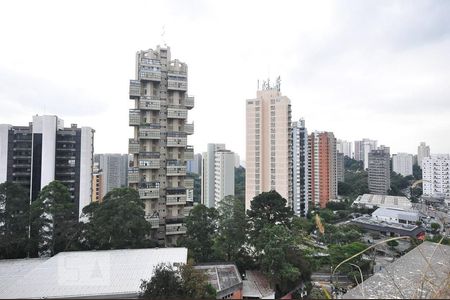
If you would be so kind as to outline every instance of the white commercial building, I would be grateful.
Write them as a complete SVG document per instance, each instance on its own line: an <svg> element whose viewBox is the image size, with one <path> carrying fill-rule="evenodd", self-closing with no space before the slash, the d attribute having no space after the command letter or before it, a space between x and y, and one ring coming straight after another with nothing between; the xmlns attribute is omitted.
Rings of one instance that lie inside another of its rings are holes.
<svg viewBox="0 0 450 300"><path fill-rule="evenodd" d="M414 175L413 174L413 154L403 153L392 154L392 161L393 171L404 176Z"/></svg>
<svg viewBox="0 0 450 300"><path fill-rule="evenodd" d="M446 154L441 154L439 155L431 155L431 157L425 157L422 162L423 193L424 196L432 197L437 198L450 198L450 173L449 169L450 161L450 155Z"/></svg>
<svg viewBox="0 0 450 300"><path fill-rule="evenodd" d="M390 208L406 210L410 210L412 207L411 201L408 198L400 196L376 195L372 194L365 194L357 197L357 199L353 202L353 206L364 208L375 208L377 207Z"/></svg>
<svg viewBox="0 0 450 300"><path fill-rule="evenodd" d="M420 218L418 212L410 211L406 211L402 209L386 208L377 208L372 214L372 218L380 221L391 222L406 224L415 224Z"/></svg>
<svg viewBox="0 0 450 300"><path fill-rule="evenodd" d="M235 160L235 153L228 150L218 150L215 155L215 170L214 179L215 185L214 192L215 196L214 203L216 208L218 204L225 196L235 196L235 174L234 170Z"/></svg>

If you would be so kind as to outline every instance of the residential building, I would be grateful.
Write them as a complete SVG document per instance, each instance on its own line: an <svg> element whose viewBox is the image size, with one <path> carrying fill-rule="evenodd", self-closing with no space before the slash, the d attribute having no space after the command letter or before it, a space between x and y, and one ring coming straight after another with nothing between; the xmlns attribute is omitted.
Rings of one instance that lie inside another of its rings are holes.
<svg viewBox="0 0 450 300"><path fill-rule="evenodd" d="M276 84L271 84L269 79L263 83L262 88L258 87L257 95L255 99L250 99L246 101L246 190L245 205L246 209L250 209L250 205L253 198L261 193L272 190L276 190L281 196L287 200L288 205L292 207L292 165L291 134L290 130L291 126L291 103L289 98L281 94L280 87L280 81L278 77Z"/></svg>
<svg viewBox="0 0 450 300"><path fill-rule="evenodd" d="M344 160L344 153L337 152L336 161L337 182L344 182L345 173Z"/></svg>
<svg viewBox="0 0 450 300"><path fill-rule="evenodd" d="M128 154L94 154L94 162L98 163L103 175L102 185L102 191L101 198L103 198L105 194L111 191L116 188L127 187L128 185L128 172L129 158Z"/></svg>
<svg viewBox="0 0 450 300"><path fill-rule="evenodd" d="M187 232L183 220L187 212L185 206L191 206L193 202L193 179L186 177L187 161L192 160L194 155L192 146L188 146L188 135L193 134L194 128L193 123L188 123L188 111L194 107L194 98L187 95L188 87L188 68L186 63L171 59L170 47L158 47L154 50L151 49L137 52L136 57L136 70L135 79L130 81L130 97L134 102L134 109L129 110L129 123L134 129L133 137L129 141L129 153L133 155L132 166L129 170L128 184L139 191L140 197L145 202L145 216L152 226L151 236L162 245L175 245L178 238Z"/></svg>
<svg viewBox="0 0 450 300"><path fill-rule="evenodd" d="M199 175L201 175L202 156L200 153L199 153L197 154L195 154L193 160L189 160L187 163L187 172L189 173L193 173Z"/></svg>
<svg viewBox="0 0 450 300"><path fill-rule="evenodd" d="M308 134L304 119L301 119L297 122L293 122L292 127L292 165L293 169L292 174L293 202L293 210L295 215L299 216L306 217L309 207L309 193L308 189L309 185L309 171L308 142Z"/></svg>
<svg viewBox="0 0 450 300"><path fill-rule="evenodd" d="M392 165L393 171L404 176L414 175L413 174L413 154L403 153L392 154Z"/></svg>
<svg viewBox="0 0 450 300"><path fill-rule="evenodd" d="M103 198L105 194L103 190L103 182L104 178L103 175L103 171L99 168L99 164L98 162L94 162L93 172L92 179L92 197L91 201L94 202L102 202Z"/></svg>
<svg viewBox="0 0 450 300"><path fill-rule="evenodd" d="M235 163L234 167L237 168L239 168L241 165L240 161L240 157L239 154L235 153Z"/></svg>
<svg viewBox="0 0 450 300"><path fill-rule="evenodd" d="M30 200L34 201L43 187L56 180L60 181L68 187L71 199L75 203L80 216L84 206L88 205L91 201L92 185L93 150L94 129L87 127L78 128L76 124L72 124L69 128L64 128L64 121L56 116L46 115L40 116L36 115L28 126L22 126L0 125L0 183L8 181L20 184L29 191Z"/></svg>
<svg viewBox="0 0 450 300"><path fill-rule="evenodd" d="M422 163L423 192L424 196L436 198L445 198L450 199L450 155L446 154L438 154L436 155L432 155L429 157L424 157Z"/></svg>
<svg viewBox="0 0 450 300"><path fill-rule="evenodd" d="M228 150L220 150L215 153L214 183L214 207L218 208L218 203L227 196L235 196L235 153Z"/></svg>
<svg viewBox="0 0 450 300"><path fill-rule="evenodd" d="M343 154L343 155L348 157L351 158L353 157L352 152L352 142L349 142L345 140L342 140L338 139L336 143L336 147L338 152Z"/></svg>
<svg viewBox="0 0 450 300"><path fill-rule="evenodd" d="M377 142L378 141L365 138L363 140L359 141L355 141L355 154L354 156L355 160L363 161L364 163L364 169L368 169L368 156L370 152L371 151L376 149L377 147Z"/></svg>
<svg viewBox="0 0 450 300"><path fill-rule="evenodd" d="M321 132L315 131L309 137L309 158L310 162L309 173L310 174L309 181L309 199L312 205L318 207L325 208L328 202L333 199L337 199L337 189L338 187L336 158L337 154L336 147L336 140L332 132Z"/></svg>
<svg viewBox="0 0 450 300"><path fill-rule="evenodd" d="M381 146L378 149L370 151L368 161L368 185L370 193L375 194L386 195L390 187L390 154L389 147Z"/></svg>
<svg viewBox="0 0 450 300"><path fill-rule="evenodd" d="M389 208L405 210L410 210L412 207L412 203L408 198L401 196L375 195L377 194L366 194L362 195L359 195L352 205L355 207L363 208L367 208L371 209L380 207L383 208Z"/></svg>
<svg viewBox="0 0 450 300"><path fill-rule="evenodd" d="M426 157L430 157L430 146L427 146L425 142L421 142L419 146L418 145L417 160L418 165L422 168L422 163L424 158Z"/></svg>
<svg viewBox="0 0 450 300"><path fill-rule="evenodd" d="M151 281L155 267L164 264L169 264L176 267L187 263L187 248L179 247L175 248L125 249L60 252L53 257L39 258L10 259L0 260L0 299L117 299L139 299L141 291L140 286L143 280Z"/></svg>
<svg viewBox="0 0 450 300"><path fill-rule="evenodd" d="M215 160L216 152L220 150L225 150L225 144L217 144L209 143L207 146L207 152L204 152L202 156L202 161L201 174L202 172L201 181L201 203L210 208L215 207Z"/></svg>

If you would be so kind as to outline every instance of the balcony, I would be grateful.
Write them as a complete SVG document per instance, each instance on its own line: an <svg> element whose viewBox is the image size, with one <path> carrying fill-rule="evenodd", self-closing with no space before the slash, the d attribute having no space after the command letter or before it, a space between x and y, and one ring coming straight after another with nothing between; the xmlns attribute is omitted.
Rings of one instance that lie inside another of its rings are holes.
<svg viewBox="0 0 450 300"><path fill-rule="evenodd" d="M129 112L129 126L139 126L141 122L141 115L140 110L130 109Z"/></svg>
<svg viewBox="0 0 450 300"><path fill-rule="evenodd" d="M138 190L140 198L143 199L159 199L159 182L143 182L145 183L141 183Z"/></svg>
<svg viewBox="0 0 450 300"><path fill-rule="evenodd" d="M184 225L183 227L183 223L179 223L177 224L166 224L166 235L172 235L181 234L185 234L187 231L187 229Z"/></svg>
<svg viewBox="0 0 450 300"><path fill-rule="evenodd" d="M140 81L138 80L130 80L129 95L130 99L138 99L140 95L141 87Z"/></svg>
<svg viewBox="0 0 450 300"><path fill-rule="evenodd" d="M186 194L177 194L173 195L166 195L166 205L185 205L186 203Z"/></svg>
<svg viewBox="0 0 450 300"><path fill-rule="evenodd" d="M188 160L193 160L194 158L194 150L192 146L187 146L184 152L184 156L183 157L185 161Z"/></svg>
<svg viewBox="0 0 450 300"><path fill-rule="evenodd" d="M186 147L187 143L187 138L185 137L178 137L168 136L167 139L167 147L182 147L182 148Z"/></svg>
<svg viewBox="0 0 450 300"><path fill-rule="evenodd" d="M128 183L138 183L139 181L139 169L137 168L129 168L128 171Z"/></svg>
<svg viewBox="0 0 450 300"><path fill-rule="evenodd" d="M140 63L142 66L146 66L158 69L160 69L161 65L159 60L155 59L145 58L147 57L143 57L140 59Z"/></svg>
<svg viewBox="0 0 450 300"><path fill-rule="evenodd" d="M184 178L183 185L186 189L193 189L194 187L194 179L192 178Z"/></svg>
<svg viewBox="0 0 450 300"><path fill-rule="evenodd" d="M167 116L168 118L185 119L187 118L187 109L181 108L179 108L169 107L167 111Z"/></svg>
<svg viewBox="0 0 450 300"><path fill-rule="evenodd" d="M187 202L191 202L192 204L193 200L193 189L187 189L186 192L186 200Z"/></svg>
<svg viewBox="0 0 450 300"><path fill-rule="evenodd" d="M185 75L179 74L169 73L168 78L168 83L167 88L170 90L187 91L187 78Z"/></svg>
<svg viewBox="0 0 450 300"><path fill-rule="evenodd" d="M157 67L153 67L141 65L139 71L139 76L141 80L155 81L160 82L161 80L161 72L159 68Z"/></svg>
<svg viewBox="0 0 450 300"><path fill-rule="evenodd" d="M184 103L186 108L188 109L192 109L194 106L195 102L195 98L191 96L187 97L186 96Z"/></svg>
<svg viewBox="0 0 450 300"><path fill-rule="evenodd" d="M159 228L159 217L156 215L145 215L145 219L150 223L152 229L156 229Z"/></svg>
<svg viewBox="0 0 450 300"><path fill-rule="evenodd" d="M184 132L189 135L192 135L194 132L194 123L185 123L184 126Z"/></svg>
<svg viewBox="0 0 450 300"><path fill-rule="evenodd" d="M142 139L160 139L160 126L158 125L148 125L144 126L141 126L139 129L139 138Z"/></svg>
<svg viewBox="0 0 450 300"><path fill-rule="evenodd" d="M139 102L139 109L144 110L160 110L161 103L159 99L155 99L154 97L141 97L140 101Z"/></svg>
<svg viewBox="0 0 450 300"><path fill-rule="evenodd" d="M183 214L185 217L189 216L190 211L193 209L193 206L187 206L183 208Z"/></svg>
<svg viewBox="0 0 450 300"><path fill-rule="evenodd" d="M186 166L182 165L181 164L179 161L172 161L168 160L167 163L167 176L185 176L186 174Z"/></svg>
<svg viewBox="0 0 450 300"><path fill-rule="evenodd" d="M129 143L128 152L130 154L135 154L139 153L140 149L140 144L138 140L133 139L129 139Z"/></svg>
<svg viewBox="0 0 450 300"><path fill-rule="evenodd" d="M157 159L139 159L139 168L142 169L159 169L160 167L160 160L159 158Z"/></svg>

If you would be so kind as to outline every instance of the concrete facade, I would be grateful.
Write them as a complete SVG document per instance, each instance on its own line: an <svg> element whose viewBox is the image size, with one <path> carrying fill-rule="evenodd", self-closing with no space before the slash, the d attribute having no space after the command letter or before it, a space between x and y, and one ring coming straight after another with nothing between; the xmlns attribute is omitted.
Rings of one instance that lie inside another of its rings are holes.
<svg viewBox="0 0 450 300"><path fill-rule="evenodd" d="M392 154L392 165L393 171L404 176L414 175L413 174L413 154L403 153Z"/></svg>
<svg viewBox="0 0 450 300"><path fill-rule="evenodd" d="M445 198L450 199L450 155L446 154L439 154L437 155L432 155L429 157L425 157L422 162L423 193L424 196L432 197L437 198Z"/></svg>
<svg viewBox="0 0 450 300"><path fill-rule="evenodd" d="M103 176L102 185L102 193L101 198L103 198L105 194L111 191L116 188L119 188L128 186L128 167L129 163L128 158L128 154L94 154L94 161L99 163L99 167L102 171Z"/></svg>
<svg viewBox="0 0 450 300"><path fill-rule="evenodd" d="M386 195L390 187L390 153L389 147L381 146L377 150L373 150L369 153L368 166L368 185L370 193L373 194Z"/></svg>
<svg viewBox="0 0 450 300"><path fill-rule="evenodd" d="M343 155L348 157L351 158L353 157L352 144L352 142L349 142L345 140L342 140L338 139L336 143L336 147L338 152L343 154Z"/></svg>
<svg viewBox="0 0 450 300"><path fill-rule="evenodd" d="M309 205L309 172L310 163L308 153L308 134L304 119L301 119L297 122L293 122L292 127L292 131L293 153L292 158L293 174L292 178L293 198L293 208L295 215L305 217L308 211Z"/></svg>
<svg viewBox="0 0 450 300"><path fill-rule="evenodd" d="M215 167L214 174L215 172L214 181L215 185L214 188L214 207L218 208L218 203L227 196L235 196L235 153L228 150L218 150L215 155Z"/></svg>
<svg viewBox="0 0 450 300"><path fill-rule="evenodd" d="M377 147L377 142L378 141L365 138L363 140L359 141L355 141L354 157L356 160L363 161L364 163L364 169L368 169L368 156L370 152L370 151L375 150Z"/></svg>
<svg viewBox="0 0 450 300"><path fill-rule="evenodd" d="M424 158L426 157L430 157L430 146L427 146L425 142L421 142L419 146L418 145L417 159L417 163L422 169L422 163Z"/></svg>
<svg viewBox="0 0 450 300"><path fill-rule="evenodd" d="M186 64L176 59L172 61L170 48L158 46L155 50L151 49L137 52L135 64L136 68L135 79L130 81L130 97L134 102L134 109L129 110L129 125L133 127L134 131L133 137L129 140L129 154L133 154L133 161L129 171L128 182L129 186L138 190L141 198L145 204L145 214L152 227L150 235L162 245L176 245L177 239L187 231L183 221L188 210L184 207L191 207L193 203L193 179L186 177L187 161L192 160L194 154L192 146L188 146L188 135L194 134L194 123L188 123L188 111L194 107L194 98L187 95L188 87L188 68Z"/></svg>
<svg viewBox="0 0 450 300"><path fill-rule="evenodd" d="M201 181L201 203L210 208L215 206L215 159L217 151L225 150L225 144L217 144L209 143L207 146L207 152L204 152L202 156L202 163L201 174L202 172Z"/></svg>
<svg viewBox="0 0 450 300"><path fill-rule="evenodd" d="M254 197L261 193L272 190L276 190L282 197L286 199L289 206L292 206L292 176L291 157L292 153L291 146L291 103L289 99L281 94L279 80L276 85L271 85L268 79L257 92L257 98L246 100L246 196L245 203L246 209L250 209L250 204Z"/></svg>

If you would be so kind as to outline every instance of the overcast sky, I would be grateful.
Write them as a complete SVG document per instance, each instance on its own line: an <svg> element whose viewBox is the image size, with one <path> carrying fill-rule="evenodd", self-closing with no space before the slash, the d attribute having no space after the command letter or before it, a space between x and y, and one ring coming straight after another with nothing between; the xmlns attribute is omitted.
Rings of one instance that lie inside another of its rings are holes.
<svg viewBox="0 0 450 300"><path fill-rule="evenodd" d="M0 123L26 126L34 114L56 114L68 124L74 123L95 128L95 153L128 152L127 143L133 132L128 125L128 110L134 102L128 98L129 80L134 79L135 51L157 47L165 42L171 47L172 57L188 63L189 69L189 94L196 96L196 107L189 112L189 119L195 123L195 134L188 139L197 152L205 151L207 142L225 143L228 149L236 151L245 158L245 100L256 96L257 79L275 78L281 75L281 92L292 100L293 121L304 116L309 131L318 130L333 131L337 138L353 141L364 138L371 138L391 147L391 153L402 152L416 153L420 140L430 144L432 153L450 153L450 1L279 1L187 1L38 1L2 0L0 5Z"/></svg>

